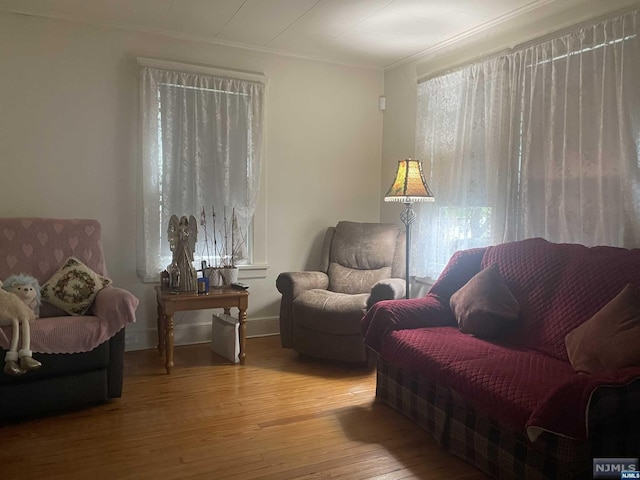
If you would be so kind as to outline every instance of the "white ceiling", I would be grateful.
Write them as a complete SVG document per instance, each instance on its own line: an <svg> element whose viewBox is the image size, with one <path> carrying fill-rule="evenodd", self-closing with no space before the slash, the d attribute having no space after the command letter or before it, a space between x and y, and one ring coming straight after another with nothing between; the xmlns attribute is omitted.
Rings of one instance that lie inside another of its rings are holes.
<svg viewBox="0 0 640 480"><path fill-rule="evenodd" d="M0 11L57 18L142 30L210 42L276 52L333 62L383 69L455 41L518 18L524 18L536 10L557 8L569 0L0 0ZM583 0L573 0L574 4Z"/></svg>

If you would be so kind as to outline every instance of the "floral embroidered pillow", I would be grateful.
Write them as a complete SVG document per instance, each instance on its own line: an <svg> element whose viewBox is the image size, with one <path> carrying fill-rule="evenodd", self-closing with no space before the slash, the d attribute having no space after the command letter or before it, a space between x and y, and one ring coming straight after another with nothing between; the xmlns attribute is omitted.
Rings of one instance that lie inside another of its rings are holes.
<svg viewBox="0 0 640 480"><path fill-rule="evenodd" d="M56 307L71 315L83 315L90 307L99 291L111 284L111 280L96 273L75 257L70 257L49 279L41 288L42 298Z"/></svg>

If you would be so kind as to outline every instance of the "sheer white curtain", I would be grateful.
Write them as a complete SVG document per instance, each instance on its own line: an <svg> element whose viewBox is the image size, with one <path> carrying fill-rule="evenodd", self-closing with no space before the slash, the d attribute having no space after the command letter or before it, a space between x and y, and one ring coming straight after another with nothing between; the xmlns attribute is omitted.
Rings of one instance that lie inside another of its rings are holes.
<svg viewBox="0 0 640 480"><path fill-rule="evenodd" d="M637 82L640 77L640 40L638 36L637 13L633 12L580 30L570 34L518 52L511 55L513 88L522 125L519 194L513 197L507 240L540 236L552 241L630 247L640 247L640 187L638 145L640 130L640 89Z"/></svg>
<svg viewBox="0 0 640 480"><path fill-rule="evenodd" d="M635 84L640 76L640 42L635 11L513 53L466 67L447 75L424 82L418 86L417 157L423 160L428 181L436 198L435 204L420 205L412 250L414 275L437 277L453 252L459 249L539 236L555 242L574 242L589 245L640 247L640 164L639 160L640 112L640 91Z"/></svg>
<svg viewBox="0 0 640 480"><path fill-rule="evenodd" d="M137 268L139 276L145 280L156 280L171 258L166 229L171 215L194 215L199 221L201 209L205 207L207 213L208 231L212 235L211 207L216 206L216 217L221 220L224 208L229 218L234 208L240 228L246 234L254 212L258 193L262 155L263 115L265 85L257 82L146 67L140 67L140 148L142 189L139 203L142 226L138 239ZM199 227L199 245L203 238Z"/></svg>
<svg viewBox="0 0 640 480"><path fill-rule="evenodd" d="M489 244L502 235L504 228L504 215L509 176L509 159L512 152L510 114L512 109L509 95L507 62L506 58L498 58L464 68L448 75L425 82L418 87L417 158L423 160L423 167L428 184L433 190L436 203L416 204L417 220L413 228L412 256L413 274L436 278L455 251Z"/></svg>

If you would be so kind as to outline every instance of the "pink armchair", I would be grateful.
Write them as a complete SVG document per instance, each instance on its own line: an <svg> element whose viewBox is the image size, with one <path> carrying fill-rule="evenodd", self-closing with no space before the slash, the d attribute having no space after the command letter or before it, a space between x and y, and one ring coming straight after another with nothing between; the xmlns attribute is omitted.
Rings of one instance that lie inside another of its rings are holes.
<svg viewBox="0 0 640 480"><path fill-rule="evenodd" d="M42 368L17 377L0 374L0 419L42 414L104 401L122 396L124 333L126 324L134 322L138 299L129 292L113 286L108 286L98 292L90 309L83 315L71 316L54 307L43 302L40 311L40 318L31 323L31 348L34 358L42 363ZM34 276L42 286L70 256L76 257L99 275L108 277L103 251L100 224L95 220L48 219L36 218L0 218L0 279L6 279L9 275L22 273ZM10 327L1 327L0 332L0 355L4 356L12 334Z"/></svg>

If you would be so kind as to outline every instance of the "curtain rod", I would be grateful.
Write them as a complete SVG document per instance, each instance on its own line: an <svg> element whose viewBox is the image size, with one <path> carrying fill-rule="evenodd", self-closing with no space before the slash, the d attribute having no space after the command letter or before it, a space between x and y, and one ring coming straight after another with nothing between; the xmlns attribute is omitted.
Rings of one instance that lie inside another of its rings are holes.
<svg viewBox="0 0 640 480"><path fill-rule="evenodd" d="M461 69L467 66L484 61L486 61L508 55L514 51L510 48L505 48L488 53L485 53L446 67L441 68L417 77L417 83L420 84L437 77L443 76Z"/></svg>
<svg viewBox="0 0 640 480"><path fill-rule="evenodd" d="M487 53L482 54L436 70L422 75L418 76L416 80L417 84L423 83L431 79L448 74L470 65L495 58L508 55L517 51L523 50L548 41L556 39L580 29L600 23L606 20L612 19L635 11L639 11L640 4L636 4L581 22L563 28L531 39L517 44L511 47L496 49Z"/></svg>
<svg viewBox="0 0 640 480"><path fill-rule="evenodd" d="M229 69L225 68L194 64L189 64L145 57L137 57L137 62L138 66L184 72L226 77L235 79L251 81L264 84L267 84L267 76L262 73Z"/></svg>

